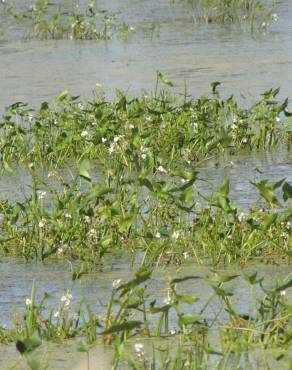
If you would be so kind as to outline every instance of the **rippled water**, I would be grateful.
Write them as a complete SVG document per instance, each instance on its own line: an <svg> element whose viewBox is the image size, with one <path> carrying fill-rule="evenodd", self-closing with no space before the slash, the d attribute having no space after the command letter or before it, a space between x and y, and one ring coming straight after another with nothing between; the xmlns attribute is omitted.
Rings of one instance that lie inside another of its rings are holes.
<svg viewBox="0 0 292 370"><path fill-rule="evenodd" d="M117 39L107 42L37 41L23 41L19 39L20 30L8 30L0 41L0 116L6 106L17 101L24 101L36 105L45 100L50 102L63 88L68 88L72 94L90 98L96 83L101 83L108 97L112 97L117 88L137 94L143 88L152 89L157 69L162 71L175 83L174 92L180 92L186 79L191 93L196 96L209 92L209 86L212 81L221 81L224 94L244 95L248 101L254 101L261 92L272 87L281 87L281 97L292 96L292 9L290 0L283 0L279 6L279 21L273 25L268 33L255 36L231 27L210 26L193 24L189 8L181 1L155 0L105 0L99 3L101 8L121 12L120 17L138 30L126 41ZM11 307L23 308L25 299L30 293L32 284L35 280L39 298L45 292L50 293L52 305L57 304L64 290L72 289L75 303L79 297L86 296L98 313L102 310L96 296L106 302L111 289L113 278L129 278L128 261L113 258L108 269L85 277L74 284L71 280L71 263L54 261L44 264L27 264L18 260L4 259L0 260L0 301L1 323L11 324ZM249 181L266 178L272 181L285 177L292 183L292 173L291 154L284 151L210 159L200 170L200 176L211 185L198 181L198 186L217 191L226 175L231 180L231 197L238 206L245 208L257 200L257 195ZM20 200L29 192L30 176L23 170L18 168L14 175L5 177L0 180L1 199ZM67 344L59 348L50 346L54 369L71 369L77 360L76 344ZM176 274L174 268L155 272L151 284L154 297L161 298L165 293L167 278ZM260 276L265 277L268 285L277 278L287 275L290 271L290 267L254 266L249 271L257 270ZM237 308L244 310L248 303L248 289L239 279L228 285L234 294L233 300ZM183 285L183 290L200 296L202 303L209 295L210 289L201 282ZM13 364L17 356L12 348L0 347L0 369ZM159 23L159 37L155 36L151 39L139 29L153 22ZM208 275L207 267L186 266L180 274ZM110 355L99 346L98 358L105 363L98 368L108 369ZM25 0L20 0L18 4L29 3ZM259 174L255 167L264 173Z"/></svg>
<svg viewBox="0 0 292 370"><path fill-rule="evenodd" d="M213 81L221 81L223 85L222 89L226 94L235 93L238 97L241 92L250 100L255 100L259 93L272 87L281 87L282 96L291 96L292 76L292 9L290 0L283 0L279 6L279 21L273 25L267 34L253 36L248 32L243 32L230 27L209 26L196 24L191 20L190 9L184 1L154 0L143 1L137 0L111 0L102 2L100 8L121 11L120 17L137 28L137 32L126 42L118 39L108 42L32 41L23 42L7 32L0 44L0 113L4 107L17 101L25 101L35 105L45 100L50 101L63 89L68 88L73 94L90 97L96 82L101 83L110 98L116 89L124 89L137 94L141 88L152 89L157 69L163 71L175 84L175 91L180 92L186 78L191 93L196 96L209 92L209 84ZM160 26L160 36L151 40L138 29L152 22L158 22Z"/></svg>

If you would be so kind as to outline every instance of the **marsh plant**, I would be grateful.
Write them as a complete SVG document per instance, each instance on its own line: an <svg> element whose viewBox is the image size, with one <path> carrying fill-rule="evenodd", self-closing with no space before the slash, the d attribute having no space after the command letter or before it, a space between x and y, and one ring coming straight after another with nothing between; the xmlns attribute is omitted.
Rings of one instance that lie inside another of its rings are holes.
<svg viewBox="0 0 292 370"><path fill-rule="evenodd" d="M65 5L52 3L47 0L34 0L32 4L28 7L23 9L16 8L13 3L3 1L0 5L3 9L5 15L26 28L25 38L36 38L41 40L48 39L62 39L66 38L72 40L107 40L118 34L124 34L132 31L134 29L123 22L118 22L117 15L98 9L95 0L81 7L78 2L73 2L71 7L66 7Z"/></svg>
<svg viewBox="0 0 292 370"><path fill-rule="evenodd" d="M232 95L226 99L222 98L219 92L219 83L213 83L210 96L202 96L195 100L185 92L182 96L176 97L157 86L152 96L142 92L141 97L129 97L120 91L113 102L106 101L102 94L92 101L83 104L77 97L71 97L66 90L57 97L54 108L45 102L36 111L24 103L15 103L9 107L0 124L0 159L4 167L8 167L9 162L20 163L36 163L56 166L85 157L103 164L105 158L108 165L121 165L131 171L154 170L159 167L177 169L181 166L185 168L194 166L205 158L225 152L261 150L285 146L289 148L291 143L291 114L288 108L288 99L281 102L276 99L280 89L272 89L263 93L258 101L249 108L241 107ZM158 72L158 84L170 88L170 82Z"/></svg>
<svg viewBox="0 0 292 370"><path fill-rule="evenodd" d="M82 262L81 270L76 272L76 276L85 272L97 263L103 263L104 258L112 253L122 253L137 256L142 253L142 263L146 265L180 264L189 260L201 264L208 262L214 264L245 263L257 257L264 261L283 259L291 261L291 229L292 213L289 205L292 194L292 187L285 179L272 183L262 180L254 185L262 199L262 209L255 207L248 211L243 212L233 204L229 198L229 182L226 178L217 194L203 195L196 189L197 171L167 172L162 166L158 166L155 174L145 170L138 175L129 173L122 164L106 168L100 175L103 180L93 180L88 160L81 160L78 166L78 173L75 180L66 181L56 173L49 173L50 179L54 178L55 184L42 180L38 180L36 169L31 168L32 184L31 194L24 200L14 203L2 200L0 204L1 254L21 256L27 260L31 259L42 260L54 256L65 257Z"/></svg>
<svg viewBox="0 0 292 370"><path fill-rule="evenodd" d="M62 294L58 308L52 307L48 300L50 297L47 293L39 302L34 285L30 297L26 297L23 317L15 320L13 329L1 331L0 338L4 343L15 342L18 351L25 356L32 353L46 341L63 341L69 338L82 339L79 350L88 351L95 342L103 341L105 345L114 347L113 368L117 369L124 365L137 369L185 369L217 368L226 369L244 363L249 366L252 362L251 351L259 347L265 356L268 350L277 348L281 350L281 356L277 356L276 362L287 358L287 350L291 345L291 304L287 294L292 285L291 277L278 281L272 286L266 287L263 280L254 273L241 277L250 291L249 305L243 311L236 308L230 288L239 275L229 275L214 271L205 277L193 275L173 277L168 283L166 296L151 300L151 269L143 268L136 272L132 279L125 282L121 279L113 281L112 291L102 313L96 314L96 308L89 305L84 297L77 305L76 312L72 308L73 295L68 290ZM200 281L208 287L210 294L206 301L201 302L200 297L184 293L184 288L190 281Z"/></svg>
<svg viewBox="0 0 292 370"><path fill-rule="evenodd" d="M207 23L232 24L242 25L247 24L253 30L257 29L260 30L265 30L269 27L271 23L278 20L278 16L275 10L276 1L272 0L271 1L257 0L188 0L192 7L194 12L194 18Z"/></svg>

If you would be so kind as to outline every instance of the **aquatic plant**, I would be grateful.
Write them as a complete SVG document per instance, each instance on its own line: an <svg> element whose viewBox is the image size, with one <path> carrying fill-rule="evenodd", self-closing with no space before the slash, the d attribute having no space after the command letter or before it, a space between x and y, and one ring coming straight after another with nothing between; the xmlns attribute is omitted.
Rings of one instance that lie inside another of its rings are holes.
<svg viewBox="0 0 292 370"><path fill-rule="evenodd" d="M232 24L236 24L240 25L246 23L250 26L251 30L258 29L262 29L266 30L272 22L278 20L278 16L275 12L275 7L276 1L248 0L188 0L194 11L194 19L202 20L207 23Z"/></svg>
<svg viewBox="0 0 292 370"><path fill-rule="evenodd" d="M251 365L254 349L260 348L264 356L269 350L277 348L281 350L281 355L275 360L280 361L286 358L287 350L291 345L291 308L286 293L292 286L291 277L275 282L274 286L266 288L263 279L252 273L241 278L251 291L249 305L238 312L233 303L233 294L230 290L230 283L240 276L225 274L215 271L205 277L192 275L173 277L168 283L166 296L151 300L151 269L140 269L131 280L125 282L118 280L113 282L113 288L103 313L97 314L82 297L75 313L71 313L72 294L67 291L61 297L58 309L53 308L47 303L48 293L39 303L33 286L31 297L26 298L23 318L14 323L14 329L1 331L0 338L6 343L8 338L15 343L18 351L24 355L33 353L46 340L61 341L72 337L83 338L79 348L87 353L90 347L101 338L105 344L114 346L113 368L117 369L125 364L136 369L154 368L167 369L172 366L178 369L189 368L200 369L203 364L206 368L217 366L224 369L243 363ZM204 302L200 302L200 297L183 293L186 281L194 281L199 279L209 286L210 295ZM258 291L257 297L252 293L256 287ZM152 347L147 344L147 339L151 341ZM241 357L249 353L248 359ZM224 309L227 315L221 315ZM171 315L171 326L168 325Z"/></svg>
<svg viewBox="0 0 292 370"><path fill-rule="evenodd" d="M52 3L47 0L34 0L30 6L24 9L16 9L13 3L8 3L4 2L0 3L4 9L5 15L10 17L16 21L19 25L25 25L28 29L24 38L36 38L41 40L48 39L61 39L66 38L72 40L107 40L111 38L116 34L123 34L131 32L134 29L124 23L118 24L116 15L105 11L97 10L96 1L92 1L81 8L78 2L73 2L71 8L68 9L65 5Z"/></svg>
<svg viewBox="0 0 292 370"><path fill-rule="evenodd" d="M157 88L152 96L143 95L139 98L130 98L120 91L116 100L108 103L103 96L85 104L81 103L77 97L71 97L67 91L62 92L55 101L55 107L51 109L45 101L37 111L22 103L15 103L9 107L0 124L0 159L4 167L11 162L37 163L58 166L63 163L85 157L97 161L102 165L105 157L107 166L118 164L127 167L129 171L153 170L161 165L165 168L190 167L205 158L225 151L229 152L241 150L262 150L285 145L289 148L291 141L291 132L289 127L291 122L290 114L288 110L288 99L282 102L277 101L278 89L272 89L262 94L261 98L249 108L240 107L233 96L223 100L218 91L218 83L213 83L211 97L201 97L195 100L185 94L183 97L174 97L162 90L158 93ZM158 82L165 85L165 81L158 74Z"/></svg>

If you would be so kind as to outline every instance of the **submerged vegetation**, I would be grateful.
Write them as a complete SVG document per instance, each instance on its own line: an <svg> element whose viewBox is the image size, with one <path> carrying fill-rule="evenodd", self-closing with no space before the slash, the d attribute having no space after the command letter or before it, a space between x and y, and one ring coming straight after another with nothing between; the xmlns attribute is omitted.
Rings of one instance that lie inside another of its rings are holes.
<svg viewBox="0 0 292 370"><path fill-rule="evenodd" d="M44 0L34 0L30 6L24 9L16 9L13 3L2 2L2 6L4 10L4 16L9 17L20 25L25 25L28 30L24 38L34 38L42 40L47 39L61 39L66 38L72 40L107 40L111 38L115 35L123 35L135 29L124 23L118 22L116 14L112 14L106 11L101 11L97 9L96 2L92 1L84 6L84 10L80 7L78 2L73 2L70 9L61 4L57 4Z"/></svg>
<svg viewBox="0 0 292 370"><path fill-rule="evenodd" d="M77 305L75 312L72 303L72 295L70 291L64 292L57 308L50 306L47 293L39 302L33 285L31 297L26 297L23 318L15 314L13 329L0 330L0 340L5 343L15 342L17 349L27 360L31 369L41 369L41 358L37 354L37 349L45 341L62 341L69 338L80 338L79 351L88 352L97 341L102 340L106 346L114 345L113 369L123 368L142 369L228 369L241 367L248 368L253 365L255 353L247 357L248 351L256 349L261 352L260 357L262 362L269 350L279 348L274 361L289 362L286 351L291 345L291 305L286 295L292 285L291 277L276 282L274 286L267 288L264 281L254 273L242 277L250 292L249 305L240 312L234 303L230 286L240 275L228 275L215 272L205 277L191 275L183 277L179 276L169 281L165 297L150 300L151 269L140 269L130 281L115 280L107 304L102 307L103 311L98 315L84 297ZM210 293L206 302L201 302L200 297L184 293L184 285L189 281L200 281ZM151 339L152 348L146 343Z"/></svg>
<svg viewBox="0 0 292 370"><path fill-rule="evenodd" d="M256 30L267 29L272 22L278 20L278 16L275 12L275 7L276 1L250 0L188 0L194 11L194 18L208 23L231 24L238 24L240 25L244 23L250 25L251 30Z"/></svg>
<svg viewBox="0 0 292 370"><path fill-rule="evenodd" d="M0 6L2 9L0 15L7 22L8 18L13 25L19 25L26 30L24 36L25 39L35 38L39 40L56 39L83 40L109 40L115 36L122 37L126 37L135 30L133 26L118 20L118 14L112 13L105 10L100 10L96 5L96 1L92 1L82 6L76 1L72 2L70 8L61 3L53 3L47 0L33 0L32 4L27 7L15 7L14 2L0 1ZM277 21L278 16L275 12L275 2L264 2L260 0L188 0L187 2L192 6L191 18L200 22L226 24L248 25L251 31L260 30L266 30L273 21ZM153 35L159 25L152 22L152 24L142 26L142 29Z"/></svg>

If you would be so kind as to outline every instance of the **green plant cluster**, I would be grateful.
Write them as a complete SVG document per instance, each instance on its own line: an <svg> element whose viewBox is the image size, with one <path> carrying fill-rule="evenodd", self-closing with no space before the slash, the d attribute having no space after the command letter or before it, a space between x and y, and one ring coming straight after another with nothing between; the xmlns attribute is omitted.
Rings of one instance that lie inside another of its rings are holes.
<svg viewBox="0 0 292 370"><path fill-rule="evenodd" d="M208 23L231 24L236 24L241 25L245 23L250 25L251 30L266 30L272 22L278 20L278 16L275 12L275 1L249 0L188 0L194 11L194 18Z"/></svg>
<svg viewBox="0 0 292 370"><path fill-rule="evenodd" d="M18 350L27 359L29 366L34 361L37 365L37 357L33 358L33 353L45 340L62 341L69 338L83 338L78 350L86 353L99 338L106 344L114 346L113 368L117 369L122 365L135 369L195 369L216 368L221 369L236 368L243 363L250 367L252 359L245 356L252 349L258 348L265 353L270 349L278 347L281 351L276 360L280 361L287 358L287 350L291 345L291 304L285 292L292 287L292 282L289 276L268 289L264 285L263 279L258 277L256 272L242 277L250 290L249 305L244 312L238 312L234 305L229 283L240 275L228 275L215 272L205 278L193 275L173 278L168 284L166 296L159 299L150 300L151 270L143 268L138 271L132 280L124 282L120 279L113 281L113 289L103 313L97 315L84 298L78 303L76 312L72 312L72 295L70 291L64 292L57 309L49 306L47 293L39 303L36 298L35 287L33 286L31 297L26 297L23 318L16 314L13 329L0 331L0 339L6 343L10 341L15 342ZM210 287L210 297L204 302L200 302L200 297L183 293L184 281L204 281ZM164 345L155 345L155 339L164 339ZM152 342L152 349L143 344L150 338ZM255 299L255 289L261 293ZM218 334L218 339L214 339L215 330ZM216 303L216 309L208 310ZM228 316L221 315L224 309Z"/></svg>
<svg viewBox="0 0 292 370"><path fill-rule="evenodd" d="M288 109L288 99L282 102L276 101L279 89L266 91L257 102L249 108L240 107L233 96L223 100L218 91L218 83L213 83L211 97L202 96L196 100L188 97L186 92L183 97L174 97L164 91L148 96L144 93L140 98L129 98L120 91L115 101L107 102L102 96L85 104L80 103L77 97L71 97L65 90L56 100L55 107L51 109L45 101L36 112L24 103L15 103L9 107L0 124L0 160L6 168L10 161L14 163L26 163L33 162L42 164L57 165L84 157L101 163L105 157L106 162L113 165L118 162L130 171L139 171L154 168L160 165L169 168L184 166L194 166L201 160L225 151L232 152L240 150L261 150L284 146L291 147L291 114ZM158 73L158 83L171 83Z"/></svg>
<svg viewBox="0 0 292 370"><path fill-rule="evenodd" d="M96 6L96 2L92 1L84 6L84 10L81 9L78 2L73 2L70 9L61 4L56 4L46 0L34 0L30 6L24 9L15 9L14 3L8 3L4 2L0 3L3 8L4 15L14 21L18 24L26 26L27 31L24 38L35 38L40 40L55 39L62 39L66 38L70 40L106 40L110 39L115 35L122 35L131 32L132 28L128 25L124 23L118 23L117 19L117 15L104 11L99 11Z"/></svg>

